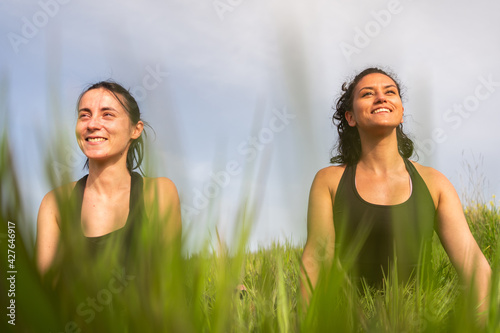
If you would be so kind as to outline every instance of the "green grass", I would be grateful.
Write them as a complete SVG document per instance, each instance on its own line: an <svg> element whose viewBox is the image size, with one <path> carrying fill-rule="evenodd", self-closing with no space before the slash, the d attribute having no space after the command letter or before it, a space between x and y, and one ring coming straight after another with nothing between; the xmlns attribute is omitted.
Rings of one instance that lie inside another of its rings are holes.
<svg viewBox="0 0 500 333"><path fill-rule="evenodd" d="M230 252L222 243L207 246L205 250L187 257L182 255L177 243L167 247L157 236L159 232L153 228L143 228L125 274L116 248L111 247L96 258L88 258L71 232L64 234L61 254L53 271L42 283L36 272L32 252L33 240L23 238L21 232L17 232L16 249L17 280L16 285L16 326L8 325L2 311L1 332L261 332L500 332L499 285L500 250L500 212L494 197L492 203L471 205L465 209L467 220L473 233L494 271L494 280L489 309L489 316L482 328L477 323L477 318L470 295L461 287L456 274L439 242L435 236L432 257L432 267L424 267L430 272L428 278L418 278L408 285L394 284L392 276L382 290L357 290L343 272L333 268L322 273L308 309L302 303L300 296L300 261L302 246L285 243L275 243L252 253L246 249L249 228L242 228L235 237L237 244ZM2 182L1 213L1 234L6 234L7 221L16 221L18 230L26 227L15 173L11 164L7 140L3 139L0 172ZM1 238L1 273L7 272L6 238ZM238 218L238 225L251 226L252 215L244 212L245 203L241 203L242 212ZM6 279L2 277L0 299L3 310L8 301ZM239 284L246 286L246 292L238 291ZM58 287L54 289L52 279L59 280Z"/></svg>

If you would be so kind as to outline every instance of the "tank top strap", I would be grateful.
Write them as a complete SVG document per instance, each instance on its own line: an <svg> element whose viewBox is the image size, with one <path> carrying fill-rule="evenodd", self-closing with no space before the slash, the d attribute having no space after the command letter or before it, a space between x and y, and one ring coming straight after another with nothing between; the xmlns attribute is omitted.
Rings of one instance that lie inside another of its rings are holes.
<svg viewBox="0 0 500 333"><path fill-rule="evenodd" d="M137 221L142 221L144 218L145 209L143 191L144 184L143 177L136 172L131 172L131 186L129 204L129 214L127 220L126 226L130 228L134 224L139 222Z"/></svg>
<svg viewBox="0 0 500 333"><path fill-rule="evenodd" d="M73 191L73 193L83 195L85 188L88 176L88 174L87 174L77 181L77 182Z"/></svg>
<svg viewBox="0 0 500 333"><path fill-rule="evenodd" d="M421 178L418 172L412 162L407 159L404 159L406 169L410 175L410 176L412 179L412 181L414 181L414 177L418 178L415 180L421 180Z"/></svg>
<svg viewBox="0 0 500 333"><path fill-rule="evenodd" d="M73 189L71 193L69 202L71 206L70 210L71 212L71 216L70 220L72 221L71 226L76 230L81 230L81 212L83 200L84 193L88 176L88 174L78 180ZM66 226L66 223L62 224Z"/></svg>
<svg viewBox="0 0 500 333"><path fill-rule="evenodd" d="M426 211L430 213L435 214L435 208L433 199L431 194L424 180L421 176L412 162L405 158L405 164L408 171L410 175L412 182L412 194L415 193L415 199L421 207L425 208Z"/></svg>
<svg viewBox="0 0 500 333"><path fill-rule="evenodd" d="M334 207L336 202L341 200L338 200L337 201L337 196L340 199L341 195L344 195L344 192L348 191L347 195L351 194L352 190L351 186L349 186L350 183L354 184L355 180L355 178L354 180L355 175L354 171L355 165L346 165L346 166L337 187L337 191L336 192L341 194L340 196L335 195L335 198Z"/></svg>

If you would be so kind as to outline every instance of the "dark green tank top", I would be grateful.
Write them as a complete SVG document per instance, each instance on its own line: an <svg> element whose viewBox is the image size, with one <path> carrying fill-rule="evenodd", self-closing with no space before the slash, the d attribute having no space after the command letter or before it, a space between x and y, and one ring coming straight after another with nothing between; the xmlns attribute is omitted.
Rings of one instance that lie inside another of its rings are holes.
<svg viewBox="0 0 500 333"><path fill-rule="evenodd" d="M128 253L131 248L134 235L137 231L139 226L136 224L141 222L144 216L143 183L143 179L137 172L131 172L131 187L129 201L129 214L126 223L122 228L101 236L95 237L86 237L81 233L84 242L87 246L92 257L96 255L109 244L114 242L119 241L123 250L124 259L128 258ZM74 222L81 231L81 212L83 196L88 176L88 174L78 181L73 190L72 196L75 203L74 218Z"/></svg>
<svg viewBox="0 0 500 333"><path fill-rule="evenodd" d="M118 301L121 293L114 294L102 309L93 317L88 316L88 311L81 309L77 303L89 296L95 297L100 294L102 290L109 290L111 281L120 287L119 281L124 281L123 288L132 288L127 284L135 285L136 281L138 257L138 250L141 245L141 227L146 224L143 191L143 179L138 173L132 172L129 202L129 212L126 223L122 228L98 237L86 237L83 233L81 225L81 212L84 193L88 176L86 175L77 182L68 201L64 205L61 210L61 219L67 223L62 223L59 248L54 267L50 274L54 275L56 283L54 289L55 294L65 310L60 314L62 322L77 319L78 325L85 331L98 331L107 325L109 318L119 318L124 312L124 304ZM74 301L74 306L67 306ZM79 316L75 316L75 307L77 312Z"/></svg>
<svg viewBox="0 0 500 333"><path fill-rule="evenodd" d="M432 197L424 181L412 163L405 159L405 165L411 179L412 187L411 195L405 202L395 205L379 205L370 203L361 198L355 186L356 165L346 167L338 186L333 207L336 252L343 265L357 278L364 278L370 285L381 286L385 275L387 277L392 267L396 266L399 280L406 281L413 275L419 263L419 258L430 258L431 244L436 213Z"/></svg>

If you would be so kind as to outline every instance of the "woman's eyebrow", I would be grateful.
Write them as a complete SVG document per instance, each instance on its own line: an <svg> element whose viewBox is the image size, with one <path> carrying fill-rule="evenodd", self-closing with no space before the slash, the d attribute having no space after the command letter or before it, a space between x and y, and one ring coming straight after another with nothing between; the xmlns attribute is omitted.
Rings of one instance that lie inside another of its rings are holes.
<svg viewBox="0 0 500 333"><path fill-rule="evenodd" d="M98 111L118 111L114 108L109 106L105 106L103 107ZM78 112L90 112L92 111L88 108L85 107L80 109L79 108Z"/></svg>
<svg viewBox="0 0 500 333"><path fill-rule="evenodd" d="M372 86L368 86L360 88L358 92L362 92L361 91L366 89L369 90L374 90L374 87ZM393 84L390 84L383 87L385 89L393 87L393 88L397 88L397 86Z"/></svg>
<svg viewBox="0 0 500 333"><path fill-rule="evenodd" d="M118 111L114 108L109 106L104 106L106 107L103 107L99 110L102 111Z"/></svg>

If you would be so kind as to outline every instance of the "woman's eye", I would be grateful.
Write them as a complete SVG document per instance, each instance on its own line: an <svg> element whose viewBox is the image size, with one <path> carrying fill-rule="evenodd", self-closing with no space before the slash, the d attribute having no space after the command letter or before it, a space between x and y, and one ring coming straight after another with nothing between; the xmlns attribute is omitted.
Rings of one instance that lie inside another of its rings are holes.
<svg viewBox="0 0 500 333"><path fill-rule="evenodd" d="M397 93L393 90L389 90L388 92L387 90L387 94L395 94Z"/></svg>
<svg viewBox="0 0 500 333"><path fill-rule="evenodd" d="M367 96L372 95L372 92L366 92L362 94L362 98L363 97Z"/></svg>
<svg viewBox="0 0 500 333"><path fill-rule="evenodd" d="M83 113L79 115L79 117L80 119L86 117L90 116L89 115L85 113Z"/></svg>

